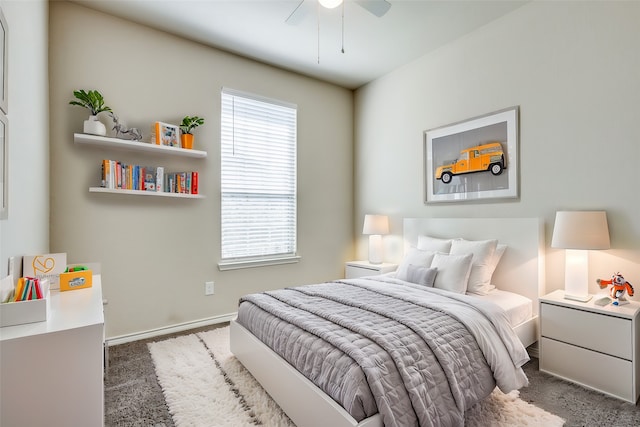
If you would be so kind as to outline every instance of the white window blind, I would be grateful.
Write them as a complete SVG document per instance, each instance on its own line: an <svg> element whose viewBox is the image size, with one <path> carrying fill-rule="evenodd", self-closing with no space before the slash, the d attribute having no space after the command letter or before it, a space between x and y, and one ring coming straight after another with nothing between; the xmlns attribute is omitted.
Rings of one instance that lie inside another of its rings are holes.
<svg viewBox="0 0 640 427"><path fill-rule="evenodd" d="M221 263L269 260L296 257L296 174L297 106L242 93L224 88L222 92L221 119Z"/></svg>

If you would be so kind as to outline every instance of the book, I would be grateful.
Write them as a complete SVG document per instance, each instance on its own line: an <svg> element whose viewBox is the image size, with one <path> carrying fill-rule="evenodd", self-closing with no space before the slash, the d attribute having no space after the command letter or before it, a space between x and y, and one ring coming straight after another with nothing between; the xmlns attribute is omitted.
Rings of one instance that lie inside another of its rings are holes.
<svg viewBox="0 0 640 427"><path fill-rule="evenodd" d="M142 169L144 178L143 185L143 190L148 191L156 191L156 168L147 166Z"/></svg>
<svg viewBox="0 0 640 427"><path fill-rule="evenodd" d="M198 194L198 177L199 179L198 172L193 171L191 174L191 194Z"/></svg>
<svg viewBox="0 0 640 427"><path fill-rule="evenodd" d="M118 184L117 163L111 160L106 160L106 159L102 161L102 168L101 183L102 187L111 189L118 188Z"/></svg>
<svg viewBox="0 0 640 427"><path fill-rule="evenodd" d="M111 161L112 165L112 169L114 172L114 178L112 186L109 188L123 188L123 181L124 183L123 176L123 165L121 162Z"/></svg>
<svg viewBox="0 0 640 427"><path fill-rule="evenodd" d="M110 188L108 179L110 171L109 169L110 165L109 160L104 159L102 162L101 187L106 188Z"/></svg>
<svg viewBox="0 0 640 427"><path fill-rule="evenodd" d="M158 166L160 167L156 167L156 180L155 178L156 186L156 191L160 192L164 192L165 191L164 184L164 167Z"/></svg>
<svg viewBox="0 0 640 427"><path fill-rule="evenodd" d="M35 287L36 295L36 299L42 299L43 297L43 293L41 284L39 279L36 278L34 281L35 281Z"/></svg>
<svg viewBox="0 0 640 427"><path fill-rule="evenodd" d="M171 173L166 175L166 182L165 187L167 192L175 192L175 174Z"/></svg>
<svg viewBox="0 0 640 427"><path fill-rule="evenodd" d="M186 194L190 194L191 190L191 173L189 172L186 172L182 173L183 180L183 184L182 193Z"/></svg>

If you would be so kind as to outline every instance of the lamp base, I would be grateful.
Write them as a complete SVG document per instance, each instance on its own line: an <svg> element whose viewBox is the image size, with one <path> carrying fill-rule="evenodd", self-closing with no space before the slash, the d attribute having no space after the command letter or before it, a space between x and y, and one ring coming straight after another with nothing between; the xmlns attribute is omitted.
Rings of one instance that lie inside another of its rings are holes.
<svg viewBox="0 0 640 427"><path fill-rule="evenodd" d="M582 302L587 302L591 300L593 296L589 295L572 295L565 292L564 299L572 300Z"/></svg>
<svg viewBox="0 0 640 427"><path fill-rule="evenodd" d="M583 302L586 302L590 300L588 281L588 250L583 250L567 249L565 253L565 299Z"/></svg>
<svg viewBox="0 0 640 427"><path fill-rule="evenodd" d="M382 253L382 235L369 235L369 264L381 264L383 260Z"/></svg>

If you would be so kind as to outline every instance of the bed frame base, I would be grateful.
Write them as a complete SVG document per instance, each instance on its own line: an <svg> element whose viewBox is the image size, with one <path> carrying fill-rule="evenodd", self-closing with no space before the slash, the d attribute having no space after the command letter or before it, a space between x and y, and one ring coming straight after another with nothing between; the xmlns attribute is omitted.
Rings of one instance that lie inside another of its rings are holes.
<svg viewBox="0 0 640 427"><path fill-rule="evenodd" d="M539 324L538 315L528 320L513 328L518 337L524 346L526 348L538 341L538 322Z"/></svg>
<svg viewBox="0 0 640 427"><path fill-rule="evenodd" d="M233 319L230 323L230 339L231 351L237 358L250 372L296 425L298 427L383 427L381 416L377 414L358 423L348 412L251 333Z"/></svg>

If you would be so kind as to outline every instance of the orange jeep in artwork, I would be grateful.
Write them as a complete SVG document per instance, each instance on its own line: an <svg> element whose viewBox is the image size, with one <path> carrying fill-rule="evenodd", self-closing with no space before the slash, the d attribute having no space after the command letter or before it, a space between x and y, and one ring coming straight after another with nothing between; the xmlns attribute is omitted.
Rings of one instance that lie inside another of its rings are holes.
<svg viewBox="0 0 640 427"><path fill-rule="evenodd" d="M500 175L506 167L504 153L500 142L492 142L461 150L459 158L455 161L447 162L441 166L437 167L435 174L435 178L446 184L450 183L454 175L458 175L475 172L489 171L494 175Z"/></svg>

